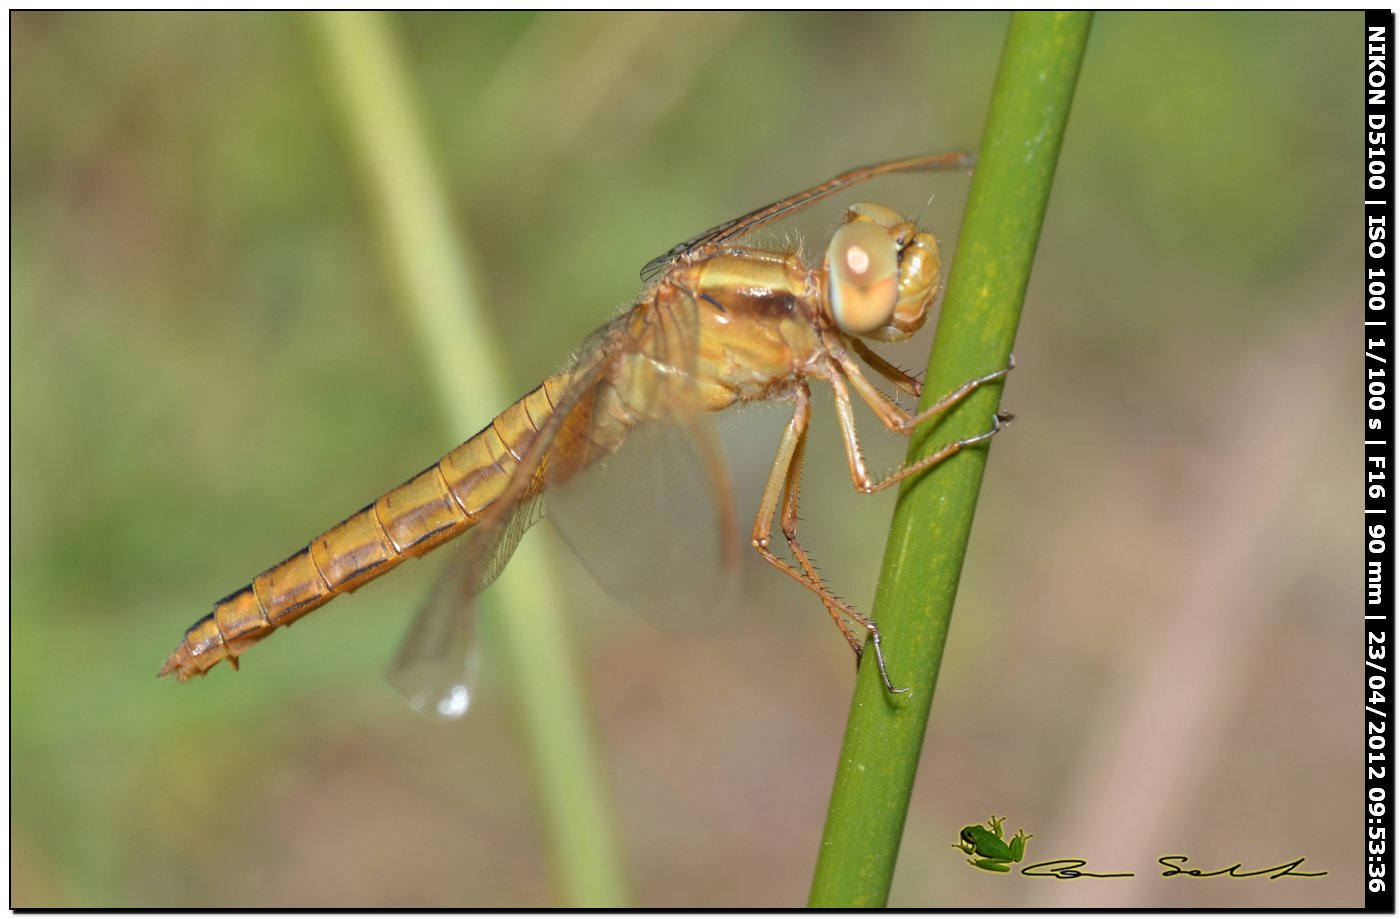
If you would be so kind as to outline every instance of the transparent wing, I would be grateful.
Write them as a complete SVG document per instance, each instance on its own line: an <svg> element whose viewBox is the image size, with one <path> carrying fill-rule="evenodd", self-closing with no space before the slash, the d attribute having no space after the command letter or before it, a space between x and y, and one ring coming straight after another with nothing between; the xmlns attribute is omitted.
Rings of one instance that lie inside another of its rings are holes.
<svg viewBox="0 0 1400 919"><path fill-rule="evenodd" d="M768 224L796 213L835 193L879 176L907 172L937 171L969 168L975 164L975 156L964 151L905 158L857 168L841 174L825 182L721 224L683 242L645 264L641 272L642 280L648 283L658 276L680 257L703 245L729 242Z"/></svg>
<svg viewBox="0 0 1400 919"><path fill-rule="evenodd" d="M415 711L445 718L458 718L465 714L471 703L480 662L472 604L477 592L472 583L473 568L471 546L468 542L465 553L453 559L439 577L431 594L416 616L387 672L389 681Z"/></svg>
<svg viewBox="0 0 1400 919"><path fill-rule="evenodd" d="M739 549L730 478L711 420L703 414L699 376L700 310L714 307L671 284L663 284L630 317L627 348L612 378L601 382L594 393L597 404L590 442L598 452L585 470L552 469L548 491L550 515L562 536L609 595L666 628L693 630L705 627L727 608L738 585ZM638 423L623 436L608 427L612 407L625 402Z"/></svg>
<svg viewBox="0 0 1400 919"><path fill-rule="evenodd" d="M573 441L559 435L578 426L578 413L591 412L592 394L609 361L608 338L610 327L605 327L583 351L583 356L575 366L570 386L555 406L555 411L534 437L502 493L466 537L465 554L445 574L415 618L388 671L389 680L415 710L448 718L461 717L469 706L477 668L474 635L474 599L500 574L527 530L544 515L542 491L552 459L567 465L571 460L565 452Z"/></svg>
<svg viewBox="0 0 1400 919"><path fill-rule="evenodd" d="M639 427L616 453L602 460L564 486L548 491L549 514L558 532L609 596L665 629L687 631L707 630L732 604L740 570L733 553L732 519L720 502L729 501L728 494L718 496L708 462L692 431L673 425L647 423ZM709 420L704 420L705 436L713 437Z"/></svg>

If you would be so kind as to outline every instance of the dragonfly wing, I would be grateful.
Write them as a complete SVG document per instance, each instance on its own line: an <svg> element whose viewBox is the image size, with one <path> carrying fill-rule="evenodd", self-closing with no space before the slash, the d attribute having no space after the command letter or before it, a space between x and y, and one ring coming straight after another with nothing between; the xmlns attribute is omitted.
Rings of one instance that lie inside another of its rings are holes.
<svg viewBox="0 0 1400 919"><path fill-rule="evenodd" d="M451 566L415 618L388 671L389 681L416 710L449 718L461 717L469 705L477 666L474 637L474 600L501 573L527 530L545 515L543 492L547 471L562 449L569 441L560 434L581 426L580 416L591 414L591 397L609 360L605 327L584 351L572 371L572 382L548 419L533 438L501 494L467 535L464 557Z"/></svg>
<svg viewBox="0 0 1400 919"><path fill-rule="evenodd" d="M453 559L443 572L401 643L387 673L389 681L415 711L447 718L458 718L469 709L479 667L479 649L475 641L475 617L470 613L476 592L472 588L473 552L469 541L466 554Z"/></svg>
<svg viewBox="0 0 1400 919"><path fill-rule="evenodd" d="M968 168L975 164L975 157L965 151L904 158L849 170L825 182L721 224L683 242L649 261L641 271L642 280L648 283L661 274L675 261L700 246L729 242L757 229L798 212L833 194L879 176L898 173L949 170Z"/></svg>
<svg viewBox="0 0 1400 919"><path fill-rule="evenodd" d="M557 531L607 593L624 606L635 609L661 628L700 632L728 608L739 583L734 524L727 475L717 489L711 462L694 428L647 422L636 429L620 449L560 487L548 490L549 513ZM697 428L713 442L713 424L707 419L697 419Z"/></svg>
<svg viewBox="0 0 1400 919"><path fill-rule="evenodd" d="M626 352L619 354L617 377L601 382L595 395L601 403L625 401L637 423L621 445L582 470L548 484L548 503L556 528L594 576L613 597L667 627L698 628L729 606L739 571L738 535L729 474L711 420L703 414L699 388L698 310L706 307L686 292L663 283L649 300L634 308ZM590 443L609 442L609 437L597 433L586 438ZM606 424L611 415L600 411L596 423Z"/></svg>

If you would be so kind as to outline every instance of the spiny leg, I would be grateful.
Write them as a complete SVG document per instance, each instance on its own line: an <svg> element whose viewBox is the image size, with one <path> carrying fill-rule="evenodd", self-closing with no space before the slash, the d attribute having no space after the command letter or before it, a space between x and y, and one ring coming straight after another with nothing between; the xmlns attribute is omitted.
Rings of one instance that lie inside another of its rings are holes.
<svg viewBox="0 0 1400 919"><path fill-rule="evenodd" d="M762 496L753 532L753 546L766 561L817 594L860 661L863 645L852 632L847 619L861 625L872 635L879 672L888 692L897 693L908 691L895 688L888 677L878 629L873 621L862 615L826 588L805 550L796 540L798 500L802 461L811 412L809 388L804 384L798 389L794 414L783 434L776 457ZM781 497L783 508L781 526L786 540L802 570L774 554L769 546L773 519Z"/></svg>
<svg viewBox="0 0 1400 919"><path fill-rule="evenodd" d="M1015 367L1014 356L1008 360L1008 365L1004 368L967 381L926 409L911 416L904 426L904 433L911 433L917 426L956 405L983 385L1004 379ZM1008 422L1011 416L998 411L996 417Z"/></svg>
<svg viewBox="0 0 1400 919"><path fill-rule="evenodd" d="M893 384L897 388L917 399L922 394L923 384L918 377L903 370L893 364L858 338L850 338L850 343L854 351L878 373Z"/></svg>
<svg viewBox="0 0 1400 919"><path fill-rule="evenodd" d="M798 510L803 462L808 433L805 426L786 473L783 494L780 526L790 550L806 575L809 583L823 588L821 594L824 604L856 654L858 665L863 655L863 645L852 633L848 625L848 620L854 621L874 635L877 649L877 659L884 681L890 685L885 670L878 629L872 621L827 590L816 567L809 554L797 539L799 520Z"/></svg>
<svg viewBox="0 0 1400 919"><path fill-rule="evenodd" d="M860 368L848 355L836 349L833 354L842 372L860 397L872 410L886 427L895 432L908 435L921 423L945 412L965 399L983 385L1002 379L1015 367L1014 357L1005 368L967 381L918 414L912 415L896 404L869 381Z"/></svg>
<svg viewBox="0 0 1400 919"><path fill-rule="evenodd" d="M1002 412L994 415L992 428L980 434L945 444L933 453L913 463L898 468L881 479L872 479L867 470L855 423L853 407L850 396L840 373L832 369L827 378L832 387L853 483L859 491L869 494L879 491L926 470L966 448L990 439L1012 418ZM964 398L967 394L962 392L958 399Z"/></svg>
<svg viewBox="0 0 1400 919"><path fill-rule="evenodd" d="M863 627L870 636L875 652L877 668L887 691L895 694L908 692L908 688L895 689L889 677L882 647L882 636L876 623L848 604L831 594L822 581L806 550L797 540L798 506L802 460L806 440L805 430L795 460L789 467L784 493L781 527L790 549L807 574L812 586L821 588L819 593L830 614L847 639L856 655L858 666L863 656L863 646L852 634L847 624L847 619L854 621Z"/></svg>
<svg viewBox="0 0 1400 919"><path fill-rule="evenodd" d="M787 510L794 494L793 486L800 477L800 470L811 413L809 389L803 384L797 391L795 410L780 441L779 448L761 499L752 537L754 547L765 560L819 595L853 649L859 654L861 646L838 611L836 597L829 598L819 586L821 582L805 553L797 558L803 570L796 570L790 563L774 554L770 548L772 522L781 498L784 508L784 532L786 537Z"/></svg>
<svg viewBox="0 0 1400 919"><path fill-rule="evenodd" d="M791 552L805 574L809 585L825 586L810 556L796 538L798 523L798 504L811 407L804 405L802 430L784 476L780 527ZM847 617L860 621L851 608L839 599L833 604L823 591L820 595L826 608L852 648L859 663L863 650L863 644L850 630Z"/></svg>

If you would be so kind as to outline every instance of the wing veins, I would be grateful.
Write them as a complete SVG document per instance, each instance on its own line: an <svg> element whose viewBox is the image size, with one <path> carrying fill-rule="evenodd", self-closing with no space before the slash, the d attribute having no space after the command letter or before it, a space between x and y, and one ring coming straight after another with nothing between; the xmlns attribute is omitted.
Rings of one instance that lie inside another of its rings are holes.
<svg viewBox="0 0 1400 919"><path fill-rule="evenodd" d="M911 172L950 170L971 167L975 162L974 155L962 152L909 157L856 168L843 173L827 181L718 225L677 245L646 263L641 272L642 281L650 282L680 257L701 246L728 242L780 219L798 212L837 192L883 175Z"/></svg>

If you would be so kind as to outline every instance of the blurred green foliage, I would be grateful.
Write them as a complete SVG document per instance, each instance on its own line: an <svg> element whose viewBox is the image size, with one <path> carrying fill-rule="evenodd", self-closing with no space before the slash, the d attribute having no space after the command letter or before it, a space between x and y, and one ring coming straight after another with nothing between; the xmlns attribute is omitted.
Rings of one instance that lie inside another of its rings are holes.
<svg viewBox="0 0 1400 919"><path fill-rule="evenodd" d="M12 906L542 905L552 902L503 705L486 705L459 731L410 719L377 675L432 577L419 562L258 647L237 677L225 670L189 688L154 680L158 663L209 603L446 451L409 338L385 304L393 289L304 22L283 14L12 14L12 429L11 662ZM928 906L925 879L937 877L941 905L1017 902L948 871L946 831L994 808L1044 832L1093 738L1090 700L1119 697L1117 657L1201 562L1190 554L1216 488L1212 470L1301 464L1309 482L1244 507L1241 521L1273 521L1237 576L1276 591L1259 597L1271 635L1235 688L1234 733L1205 748L1213 769L1180 803L1189 825L1227 836L1218 854L1242 858L1240 829L1262 822L1287 855L1350 851L1334 819L1355 779L1323 712L1353 634L1339 625L1349 561L1335 547L1349 455L1334 446L1355 424L1306 400L1356 369L1352 329L1330 333L1353 308L1361 67L1359 14L1100 15L1072 117L1006 404L1021 417L991 467L960 602L969 608L951 642L920 787L892 903ZM486 295L523 392L636 292L639 265L693 232L860 163L976 142L1005 26L1005 15L414 14L397 17L459 221L479 252ZM783 905L805 893L850 684L846 647L802 592L754 568L742 630L711 645L656 635L580 585L578 619L643 905ZM818 414L804 508L813 547L845 594L868 605L889 508L849 494L828 414ZM898 179L872 186L870 196L917 213L951 244L965 183ZM1266 417L1274 399L1287 400L1310 441L1248 439L1238 417ZM1240 886L1170 893L1156 905L1265 905L1275 893ZM1058 687L1086 724L1050 723L1019 708L1029 685ZM1304 901L1349 906L1354 877L1335 863ZM1310 791L1279 814L1250 794L1305 779ZM1005 691L958 693L960 675L1008 669ZM776 433L734 462L750 478L772 454ZM1261 381L1244 413L1232 401L1239 380ZM1034 753L1034 777L987 766L1025 762Z"/></svg>

